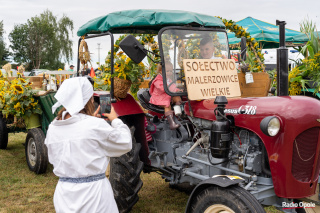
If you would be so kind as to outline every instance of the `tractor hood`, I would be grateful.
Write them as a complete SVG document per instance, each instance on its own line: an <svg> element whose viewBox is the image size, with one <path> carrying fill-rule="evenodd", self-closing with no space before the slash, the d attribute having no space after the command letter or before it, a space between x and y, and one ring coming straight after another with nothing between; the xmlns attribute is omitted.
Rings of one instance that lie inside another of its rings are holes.
<svg viewBox="0 0 320 213"><path fill-rule="evenodd" d="M314 98L302 96L273 96L271 97L229 99L225 110L226 116L233 116L234 120L235 126L247 129L253 132L259 136L264 144L267 151L272 178L275 192L278 197L283 197L298 198L311 196L315 193L316 185L315 183L319 177L320 159L319 153L320 149L320 101ZM215 121L214 109L218 106L214 105L214 100L206 100L202 101L195 101L191 102L194 117ZM276 116L280 121L280 129L277 135L271 137L263 133L260 127L260 122L268 116ZM188 104L185 104L185 112L190 115Z"/></svg>
<svg viewBox="0 0 320 213"><path fill-rule="evenodd" d="M235 99L229 99L226 108L225 113L234 117L235 123L236 126L241 127L248 128L255 132L256 128L259 127L261 120L267 116L277 116L283 122L291 121L295 122L297 121L303 125L312 126L319 126L317 119L320 119L320 101L313 98L302 96L273 96L271 97L243 98ZM191 101L191 109L192 107L194 117L209 120L216 120L214 113L214 109L218 106L214 104L213 98L209 100L197 101ZM185 104L185 113L190 116L190 110L188 104Z"/></svg>

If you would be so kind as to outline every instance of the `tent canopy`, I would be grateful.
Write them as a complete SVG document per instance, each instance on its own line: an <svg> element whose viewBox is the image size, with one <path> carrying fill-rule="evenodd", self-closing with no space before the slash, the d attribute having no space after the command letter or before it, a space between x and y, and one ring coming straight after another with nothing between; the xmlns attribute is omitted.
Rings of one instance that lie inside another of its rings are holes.
<svg viewBox="0 0 320 213"><path fill-rule="evenodd" d="M262 21L251 17L247 17L247 18L241 20L235 23L241 26L249 33L251 37L255 38L259 43L261 42L263 48L275 48L279 47L279 26ZM285 31L286 41L292 41L292 37L294 36L301 35L302 33L298 31L293 30L286 28ZM235 34L232 32L228 32L229 43L231 44L235 44L240 42L240 38L235 37Z"/></svg>
<svg viewBox="0 0 320 213"><path fill-rule="evenodd" d="M79 28L77 35L82 36L88 34L97 34L109 31L113 33L136 33L151 32L155 33L165 26L183 26L187 25L198 26L213 27L226 28L222 21L218 18L211 16L192 12L173 10L150 10L140 9L138 10L129 10L110 13L110 14L96 18L88 22Z"/></svg>
<svg viewBox="0 0 320 213"><path fill-rule="evenodd" d="M302 33L299 35L294 36L290 39L292 39L292 42L305 42L309 41L309 39L307 35ZM318 39L320 35L320 31L316 31L318 32L314 32L314 36L317 38L318 36ZM310 34L309 32L309 36L310 38Z"/></svg>

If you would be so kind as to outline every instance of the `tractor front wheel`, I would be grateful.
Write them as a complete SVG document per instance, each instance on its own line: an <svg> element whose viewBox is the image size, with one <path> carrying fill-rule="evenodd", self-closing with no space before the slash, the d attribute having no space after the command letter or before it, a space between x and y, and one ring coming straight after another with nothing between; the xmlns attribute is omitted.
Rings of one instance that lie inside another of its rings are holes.
<svg viewBox="0 0 320 213"><path fill-rule="evenodd" d="M48 163L48 158L47 149L44 143L45 137L44 133L43 132L40 128L34 128L29 130L27 136L25 146L25 151L26 159L29 169L37 174L41 174L46 172L47 167Z"/></svg>
<svg viewBox="0 0 320 213"><path fill-rule="evenodd" d="M139 156L139 152L142 144L137 143L133 135L134 128L131 129L132 135L132 150L129 152L119 157L111 158L110 163L110 171L109 180L112 186L114 194L118 207L120 213L129 212L139 199L138 194L143 184L141 179L140 174L143 168L143 162L141 162Z"/></svg>
<svg viewBox="0 0 320 213"><path fill-rule="evenodd" d="M238 186L233 186L226 188L215 186L210 186L200 192L193 200L190 207L190 212L195 213L216 213L220 212L237 213L265 213L265 211L258 201L256 200L254 196L244 189Z"/></svg>

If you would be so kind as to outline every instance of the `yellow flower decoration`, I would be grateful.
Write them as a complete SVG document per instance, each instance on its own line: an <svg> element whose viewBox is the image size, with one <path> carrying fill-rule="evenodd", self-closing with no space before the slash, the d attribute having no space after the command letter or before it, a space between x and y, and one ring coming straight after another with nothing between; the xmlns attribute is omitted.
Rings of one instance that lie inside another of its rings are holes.
<svg viewBox="0 0 320 213"><path fill-rule="evenodd" d="M19 78L20 82L24 84L25 83L26 83L25 79L21 78Z"/></svg>
<svg viewBox="0 0 320 213"><path fill-rule="evenodd" d="M16 91L21 94L21 93L25 92L24 91L21 85L14 85L14 87L15 91Z"/></svg>
<svg viewBox="0 0 320 213"><path fill-rule="evenodd" d="M19 109L21 108L21 105L19 101L15 106L14 104L14 109L18 110Z"/></svg>

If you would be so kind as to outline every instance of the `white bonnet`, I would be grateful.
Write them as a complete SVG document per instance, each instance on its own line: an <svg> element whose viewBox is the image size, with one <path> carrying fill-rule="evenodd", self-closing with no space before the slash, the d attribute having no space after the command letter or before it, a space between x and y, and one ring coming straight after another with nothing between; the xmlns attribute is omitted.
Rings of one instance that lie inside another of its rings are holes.
<svg viewBox="0 0 320 213"><path fill-rule="evenodd" d="M89 80L85 77L73 77L75 78L66 79L62 84L57 92L54 97L57 99L57 103L55 103L52 107L52 113L54 113L58 107L62 106L66 108L66 110L71 116L81 111L93 95L93 87Z"/></svg>

